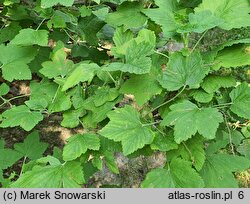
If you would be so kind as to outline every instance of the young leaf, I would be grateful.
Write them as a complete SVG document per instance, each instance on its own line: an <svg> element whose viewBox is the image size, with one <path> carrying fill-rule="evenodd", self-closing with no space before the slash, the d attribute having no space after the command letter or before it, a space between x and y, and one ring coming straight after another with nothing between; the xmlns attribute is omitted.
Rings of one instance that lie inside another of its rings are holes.
<svg viewBox="0 0 250 204"><path fill-rule="evenodd" d="M141 186L144 188L200 188L204 187L204 183L200 176L199 175L192 167L191 162L189 162L179 158L175 158L177 159L172 160L170 164L170 168L168 170L166 169L155 169L148 173L145 180L143 181Z"/></svg>
<svg viewBox="0 0 250 204"><path fill-rule="evenodd" d="M22 175L18 180L11 184L12 189L13 188L78 188L82 186L79 186L85 182L81 164L80 163L80 162L73 161L71 162L67 162L64 164L51 165L43 167L37 166L33 167L33 169L23 174Z"/></svg>
<svg viewBox="0 0 250 204"><path fill-rule="evenodd" d="M9 43L15 45L20 45L27 46L32 45L47 46L48 44L48 36L49 32L46 30L36 30L29 28L25 29L20 30L19 34L15 36L15 38Z"/></svg>
<svg viewBox="0 0 250 204"><path fill-rule="evenodd" d="M250 160L246 159L246 158L234 155L220 154L216 154L212 155L209 155L206 157L206 161L202 168L200 172L200 174L204 181L206 189L207 188L238 188L238 184L233 175L232 172L241 171L242 171L250 167Z"/></svg>
<svg viewBox="0 0 250 204"><path fill-rule="evenodd" d="M194 104L189 101L185 100L181 102L170 106L171 112L165 116L161 124L161 125L168 126L174 125L174 132L175 140L178 144L190 138L198 132L200 134L206 138L211 139L215 138L216 131L219 126L219 123L223 122L223 117L221 113L219 113L217 109L213 108L199 108Z"/></svg>
<svg viewBox="0 0 250 204"><path fill-rule="evenodd" d="M176 53L172 54L168 63L167 66L166 70L164 71L162 79L161 78L160 82L164 89L165 88L170 91L174 91L179 89L184 86L189 86L189 88L198 88L203 79L206 75L208 71L208 68L204 67L202 63L202 59L200 54L198 52L194 52L196 53L193 53L187 57L182 56L180 53Z"/></svg>
<svg viewBox="0 0 250 204"><path fill-rule="evenodd" d="M8 110L7 110L1 114L2 120L0 124L0 127L4 128L9 127L14 127L19 126L23 128L24 130L29 131L33 129L39 122L43 120L43 115L39 112L35 111L31 111L28 107L24 105L19 105L21 106L15 106Z"/></svg>
<svg viewBox="0 0 250 204"><path fill-rule="evenodd" d="M152 130L148 127L141 123L140 119L139 114L133 107L129 106L125 106L124 108L116 109L116 110L109 113L108 116L110 119L110 121L100 132L101 135L109 139L111 139L117 142L121 141L123 149L123 154L128 155L143 147L147 144L148 144L152 143L154 136L154 134Z"/></svg>
<svg viewBox="0 0 250 204"><path fill-rule="evenodd" d="M230 96L231 99L233 104L231 105L230 110L239 116L248 119L250 119L250 105L249 107L250 99L250 88L246 82L243 83L235 88L235 89L231 91Z"/></svg>
<svg viewBox="0 0 250 204"><path fill-rule="evenodd" d="M42 157L42 155L47 148L48 146L48 144L44 143L39 141L39 136L38 132L34 132L30 134L29 134L26 138L23 143L16 143L14 146L15 150L23 155L23 157L27 157L32 160L34 160L38 159Z"/></svg>
<svg viewBox="0 0 250 204"><path fill-rule="evenodd" d="M73 136L68 139L68 142L64 148L63 153L63 159L66 161L70 161L75 159L85 153L88 149L95 150L99 150L100 146L100 141L96 134L88 134L80 135L82 134L78 134Z"/></svg>

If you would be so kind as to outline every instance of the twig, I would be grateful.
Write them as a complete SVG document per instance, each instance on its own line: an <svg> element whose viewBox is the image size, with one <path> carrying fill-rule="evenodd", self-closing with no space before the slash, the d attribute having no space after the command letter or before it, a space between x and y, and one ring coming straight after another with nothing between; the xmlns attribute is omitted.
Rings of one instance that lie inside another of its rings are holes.
<svg viewBox="0 0 250 204"><path fill-rule="evenodd" d="M231 149L233 155L235 155L234 148L232 141L232 134L229 126L228 123L225 113L222 112L223 116L224 116L224 120L227 128L229 137L229 141Z"/></svg>
<svg viewBox="0 0 250 204"><path fill-rule="evenodd" d="M40 23L36 29L37 32L41 26L46 19L44 18Z"/></svg>
<svg viewBox="0 0 250 204"><path fill-rule="evenodd" d="M169 59L169 56L163 53L156 51L153 52L155 53L161 55Z"/></svg>
<svg viewBox="0 0 250 204"><path fill-rule="evenodd" d="M186 85L180 90L181 91L174 96L174 97L163 103L152 109L143 116L145 116L152 112L165 105L169 103L175 99L185 90L186 86Z"/></svg>
<svg viewBox="0 0 250 204"><path fill-rule="evenodd" d="M201 36L192 49L190 53L192 53L196 48L202 39L208 31L207 29Z"/></svg>

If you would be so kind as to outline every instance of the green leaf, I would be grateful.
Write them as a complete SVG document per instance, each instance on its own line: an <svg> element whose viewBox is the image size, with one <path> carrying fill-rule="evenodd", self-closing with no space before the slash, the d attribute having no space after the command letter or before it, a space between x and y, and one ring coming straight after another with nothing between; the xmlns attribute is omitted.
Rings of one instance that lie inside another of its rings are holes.
<svg viewBox="0 0 250 204"><path fill-rule="evenodd" d="M82 35L83 39L89 43L90 45L94 45L97 46L100 40L97 36L98 32L100 31L105 24L104 22L99 19L99 18L94 15L92 15L80 19L78 23L79 29L80 27L79 31Z"/></svg>
<svg viewBox="0 0 250 204"><path fill-rule="evenodd" d="M137 2L125 2L118 7L116 12L111 13L107 16L106 21L109 25L116 27L124 25L125 29L137 28L142 26L145 25L147 21L147 17L142 14L141 11L143 10L143 6L141 3Z"/></svg>
<svg viewBox="0 0 250 204"><path fill-rule="evenodd" d="M250 167L250 160L246 159L246 158L234 155L220 154L216 154L212 155L208 155L206 158L206 161L201 171L200 170L200 174L204 181L206 189L207 188L237 188L239 187L237 181L232 173L238 171L242 171Z"/></svg>
<svg viewBox="0 0 250 204"><path fill-rule="evenodd" d="M5 95L9 92L10 88L9 87L6 83L2 83L0 86L0 96L4 96Z"/></svg>
<svg viewBox="0 0 250 204"><path fill-rule="evenodd" d="M250 126L248 123L248 125L242 128L241 131L245 138L250 138Z"/></svg>
<svg viewBox="0 0 250 204"><path fill-rule="evenodd" d="M23 128L24 130L29 131L33 129L39 122L43 120L43 115L39 112L35 111L31 111L28 107L24 105L19 105L21 106L13 106L11 109L7 110L1 114L2 120L0 126L0 127L4 128L9 127L14 127L19 126Z"/></svg>
<svg viewBox="0 0 250 204"><path fill-rule="evenodd" d="M82 82L86 81L91 82L96 73L99 69L99 67L97 64L93 63L88 64L84 63L80 63L72 72L66 79L66 80L62 88L62 91L65 91L70 88L74 86L80 82Z"/></svg>
<svg viewBox="0 0 250 204"><path fill-rule="evenodd" d="M0 159L0 172L1 174L1 169L6 169L11 166L15 163L20 159L21 159L22 155L18 152L14 150L10 149L4 148L5 143L3 139L0 138L0 156L1 154Z"/></svg>
<svg viewBox="0 0 250 204"><path fill-rule="evenodd" d="M100 150L103 152L107 151L112 152L120 152L122 151L122 147L120 143L116 142L114 142L114 141L101 136L100 137L101 146Z"/></svg>
<svg viewBox="0 0 250 204"><path fill-rule="evenodd" d="M43 167L37 166L33 167L32 171L29 171L23 174L22 175L18 180L11 184L12 189L13 188L80 188L83 183L85 182L81 164L79 162L74 161L70 162L67 162L64 164L51 165Z"/></svg>
<svg viewBox="0 0 250 204"><path fill-rule="evenodd" d="M7 26L1 29L0 36L0 44L1 44L8 41L12 40L19 32L22 28L19 24L19 23L14 21L12 22Z"/></svg>
<svg viewBox="0 0 250 204"><path fill-rule="evenodd" d="M132 31L128 30L126 30L125 32L123 27L120 27L116 28L113 38L113 40L116 46L111 48L112 54L116 57L118 58L123 56L124 54L125 56L126 51L130 41L133 40L133 36L134 36Z"/></svg>
<svg viewBox="0 0 250 204"><path fill-rule="evenodd" d="M217 60L217 64L215 64L214 63L214 61L219 52L228 47L229 47L239 44L250 44L250 38L243 38L245 39L234 40L230 40L220 45L216 48L212 50L205 53L204 56L205 62L206 60L208 64L209 63L214 64L214 66L213 64L213 69L218 69L220 68L219 63Z"/></svg>
<svg viewBox="0 0 250 204"><path fill-rule="evenodd" d="M90 15L92 14L92 10L88 8L84 5L85 6L81 6L79 9L79 10L81 17L91 16Z"/></svg>
<svg viewBox="0 0 250 204"><path fill-rule="evenodd" d="M229 68L233 67L234 68L240 67L241 66L250 65L250 51L249 53L250 45L248 44L237 44L235 45L229 46L222 50L218 52L218 53L213 63L215 64L212 68L215 70L217 70L222 67Z"/></svg>
<svg viewBox="0 0 250 204"><path fill-rule="evenodd" d="M57 95L58 85L47 80L43 80L39 83L35 81L31 81L30 85L30 89L31 93L29 101L26 101L25 104L30 108L34 110L42 110L46 109L49 105L53 104L53 98L55 101L55 96Z"/></svg>
<svg viewBox="0 0 250 204"><path fill-rule="evenodd" d="M171 131L172 132L167 133L169 134L163 135L159 133L156 134L154 140L150 146L152 150L157 150L165 152L175 149L179 148L178 147L177 143L174 141L173 132Z"/></svg>
<svg viewBox="0 0 250 204"><path fill-rule="evenodd" d="M21 47L14 45L12 45L8 44L7 46L1 45L0 46L0 51L1 49L0 56L0 61L3 65L2 66L1 65L3 78L11 82L15 79L19 80L30 79L31 79L31 72L27 64L32 61L37 53L36 49L32 47Z"/></svg>
<svg viewBox="0 0 250 204"><path fill-rule="evenodd" d="M194 32L201 33L205 31L215 27L223 24L224 22L223 20L218 17L214 16L211 11L207 10L205 10L203 11L194 13L190 13L189 16L189 20L188 24L178 29L177 32L184 33Z"/></svg>
<svg viewBox="0 0 250 204"><path fill-rule="evenodd" d="M151 59L146 55L150 55L152 53L153 49L151 44L147 42L142 42L138 43L134 40L133 39L127 47L127 49L125 53L125 59L126 63L115 62L104 66L103 70L106 71L115 71L119 70L125 72L133 73L138 74L143 74L148 73L150 72L151 64Z"/></svg>
<svg viewBox="0 0 250 204"><path fill-rule="evenodd" d="M154 134L152 130L148 127L141 123L140 119L139 114L133 107L129 106L125 106L124 108L120 108L113 111L108 114L110 121L100 132L101 135L109 139L111 139L117 142L121 141L123 149L123 154L128 155L143 147L147 144L148 144L152 143L154 136Z"/></svg>
<svg viewBox="0 0 250 204"><path fill-rule="evenodd" d="M169 38L174 36L176 30L179 26L175 18L174 12L176 11L177 3L176 1L168 0L155 0L156 5L160 7L158 8L148 9L144 9L143 12L145 14L155 22L162 27L162 30L166 38Z"/></svg>
<svg viewBox="0 0 250 204"><path fill-rule="evenodd" d="M63 158L65 161L69 161L73 160L77 158L83 154L89 149L94 150L99 150L100 146L100 141L96 134L88 134L80 135L82 134L78 134L73 136L68 139L68 142L64 148L63 153Z"/></svg>
<svg viewBox="0 0 250 204"><path fill-rule="evenodd" d="M191 162L189 162L179 158L175 158L177 159L172 160L170 164L170 168L168 170L166 169L155 169L148 173L145 180L143 181L141 186L144 188L200 188L204 187L204 185L203 181L199 175L192 167Z"/></svg>
<svg viewBox="0 0 250 204"><path fill-rule="evenodd" d="M51 102L48 107L48 111L51 113L64 111L70 109L72 105L70 98L70 96L65 94L65 92L59 91L57 91L54 96Z"/></svg>
<svg viewBox="0 0 250 204"><path fill-rule="evenodd" d="M219 113L217 109L213 108L199 108L194 104L189 101L185 100L181 102L170 106L171 112L165 116L161 124L161 125L166 126L170 126L174 125L174 132L175 140L178 144L190 138L198 132L200 134L206 138L211 139L215 138L216 131L219 126L219 123L223 122L223 117L221 113Z"/></svg>
<svg viewBox="0 0 250 204"><path fill-rule="evenodd" d="M207 73L208 72L208 68L204 67L202 63L202 59L199 53L195 52L196 53L193 53L187 57L182 56L180 53L176 53L172 54L168 63L167 66L166 70L164 71L162 79L161 78L160 82L164 89L165 88L170 91L174 91L179 89L184 86L189 86L189 88L198 88L203 79Z"/></svg>
<svg viewBox="0 0 250 204"><path fill-rule="evenodd" d="M100 172L103 168L103 161L100 154L96 153L94 153L94 157L91 161L94 167L96 167Z"/></svg>
<svg viewBox="0 0 250 204"><path fill-rule="evenodd" d="M114 153L113 152L105 151L104 154L104 158L107 166L113 173L118 174L119 174L119 170L117 165L115 161Z"/></svg>
<svg viewBox="0 0 250 204"><path fill-rule="evenodd" d="M248 119L250 119L250 105L249 107L250 99L250 89L249 85L245 82L243 83L235 88L235 89L231 91L230 96L231 99L233 104L231 105L230 110L239 116Z"/></svg>
<svg viewBox="0 0 250 204"><path fill-rule="evenodd" d="M218 132L217 130L216 138L212 141L210 141L207 148L206 149L206 154L210 155L216 153L227 146L230 141L228 140L230 139L228 134L224 131L219 130Z"/></svg>
<svg viewBox="0 0 250 204"><path fill-rule="evenodd" d="M203 0L201 4L196 8L195 9L195 13L209 10L215 17L219 18L224 21L224 23L218 26L221 28L227 30L229 30L233 28L238 28L250 26L250 22L245 19L249 19L249 14L250 10L249 1L247 0L223 0L215 1L207 0Z"/></svg>
<svg viewBox="0 0 250 204"><path fill-rule="evenodd" d="M168 158L172 158L171 157L172 154L174 158L180 156L184 159L190 161L197 171L199 171L201 170L206 158L205 153L204 146L204 142L203 138L199 136L196 136L184 142L179 145L178 149L175 149L168 153Z"/></svg>
<svg viewBox="0 0 250 204"><path fill-rule="evenodd" d="M106 103L106 102L115 100L118 97L119 93L117 89L115 88L103 87L98 88L95 92L94 99L93 101L96 107L101 106Z"/></svg>
<svg viewBox="0 0 250 204"><path fill-rule="evenodd" d="M243 155L247 158L250 159L250 139L245 139L247 140L244 140L242 144L241 144L237 147L237 151L242 155Z"/></svg>
<svg viewBox="0 0 250 204"><path fill-rule="evenodd" d="M139 106L141 106L146 103L149 99L155 95L160 94L162 90L158 82L156 81L155 76L148 74L143 74L145 75L133 76L125 82L122 86L120 90L121 93L126 94L131 94L135 96L136 101Z"/></svg>
<svg viewBox="0 0 250 204"><path fill-rule="evenodd" d="M81 109L76 109L78 110L69 110L63 113L63 119L61 123L61 126L69 128L74 128L78 126L79 124L80 119L79 118L83 116L86 112Z"/></svg>
<svg viewBox="0 0 250 204"><path fill-rule="evenodd" d="M105 21L108 15L109 9L108 7L104 7L97 10L91 12L100 19L100 20Z"/></svg>
<svg viewBox="0 0 250 204"><path fill-rule="evenodd" d="M29 28L25 29L20 30L19 34L15 36L16 37L12 40L11 40L10 44L16 45L20 45L27 46L32 45L47 46L48 44L48 36L49 32L46 30L36 30Z"/></svg>
<svg viewBox="0 0 250 204"><path fill-rule="evenodd" d="M52 60L53 61L47 61L42 63L42 66L43 68L39 70L39 72L50 79L55 77L60 76L63 78L73 69L74 63L70 60L68 60L66 59L67 55L64 51L64 49L62 48L53 53Z"/></svg>
<svg viewBox="0 0 250 204"><path fill-rule="evenodd" d="M89 98L85 100L85 101L82 105L86 110L90 110L91 112L88 113L83 119L83 124L88 127L92 127L93 128L97 126L97 124L107 118L107 114L114 108L117 103L121 101L122 97L118 97L115 101L107 102L103 105L98 107L96 107L93 102L94 98L90 97Z"/></svg>
<svg viewBox="0 0 250 204"><path fill-rule="evenodd" d="M201 89L197 89L199 90L192 90L192 92L190 94L195 100L201 103L207 103L211 101L213 99L214 95L213 93L208 93Z"/></svg>
<svg viewBox="0 0 250 204"><path fill-rule="evenodd" d="M156 39L154 32L149 30L145 29L140 30L137 37L132 39L133 33L129 31L123 32L123 28L118 28L115 33L113 39L116 44L116 47L113 47L111 50L115 57L125 58L125 63L115 62L104 66L103 71L116 71L120 70L120 71L138 74L144 74L150 72L151 64L151 60L148 56L152 54L154 50Z"/></svg>
<svg viewBox="0 0 250 204"><path fill-rule="evenodd" d="M48 8L54 6L58 4L60 4L64 6L67 6L68 7L73 5L74 1L75 0L41 0L41 7L44 8Z"/></svg>
<svg viewBox="0 0 250 204"><path fill-rule="evenodd" d="M223 87L224 88L234 87L236 84L236 79L231 76L224 76L210 75L206 77L201 85L202 88L208 93L213 93L217 91L221 88Z"/></svg>
<svg viewBox="0 0 250 204"><path fill-rule="evenodd" d="M23 143L16 143L14 146L15 150L23 155L23 157L27 157L32 160L35 160L41 158L43 153L44 153L48 146L48 144L39 141L39 136L38 132L34 132L30 134L26 137L26 138Z"/></svg>

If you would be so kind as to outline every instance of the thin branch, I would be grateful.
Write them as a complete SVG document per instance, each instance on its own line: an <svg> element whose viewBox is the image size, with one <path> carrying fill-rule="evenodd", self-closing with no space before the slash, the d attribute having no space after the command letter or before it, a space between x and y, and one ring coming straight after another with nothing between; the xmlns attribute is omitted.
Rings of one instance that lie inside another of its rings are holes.
<svg viewBox="0 0 250 204"><path fill-rule="evenodd" d="M115 84L117 87L118 85L116 81L110 73L108 70L107 73L111 79Z"/></svg>
<svg viewBox="0 0 250 204"><path fill-rule="evenodd" d="M219 107L224 106L228 106L233 104L233 102L229 102L231 103L227 103L215 105L212 107Z"/></svg>
<svg viewBox="0 0 250 204"><path fill-rule="evenodd" d="M235 155L234 148L232 141L232 135L230 127L229 127L227 118L225 114L225 113L222 112L223 116L224 116L224 120L227 128L229 137L229 141L232 153L233 154Z"/></svg>
<svg viewBox="0 0 250 204"><path fill-rule="evenodd" d="M186 84L180 91L179 93L178 93L173 97L167 101L163 103L152 109L143 116L145 116L152 112L153 112L163 106L169 103L174 100L185 90L186 86Z"/></svg>
<svg viewBox="0 0 250 204"><path fill-rule="evenodd" d="M194 46L191 51L191 53L194 51L202 39L208 31L207 29L201 36Z"/></svg>
<svg viewBox="0 0 250 204"><path fill-rule="evenodd" d="M64 28L63 30L72 41L76 44L77 44L77 40L74 39L73 36L71 36Z"/></svg>
<svg viewBox="0 0 250 204"><path fill-rule="evenodd" d="M37 32L41 26L46 19L44 18L40 23L36 29Z"/></svg>
<svg viewBox="0 0 250 204"><path fill-rule="evenodd" d="M162 121L158 121L154 122L145 124L142 124L142 127L151 126L157 124L158 124Z"/></svg>
<svg viewBox="0 0 250 204"><path fill-rule="evenodd" d="M163 53L156 51L153 52L155 53L161 55L169 59L169 56Z"/></svg>
<svg viewBox="0 0 250 204"><path fill-rule="evenodd" d="M25 156L23 161L22 164L21 171L19 175L19 177L22 175L23 171L23 167L26 161L27 157Z"/></svg>
<svg viewBox="0 0 250 204"><path fill-rule="evenodd" d="M186 142L182 142L183 145L189 154L193 164L195 163L195 160L193 155L191 151L185 143Z"/></svg>

